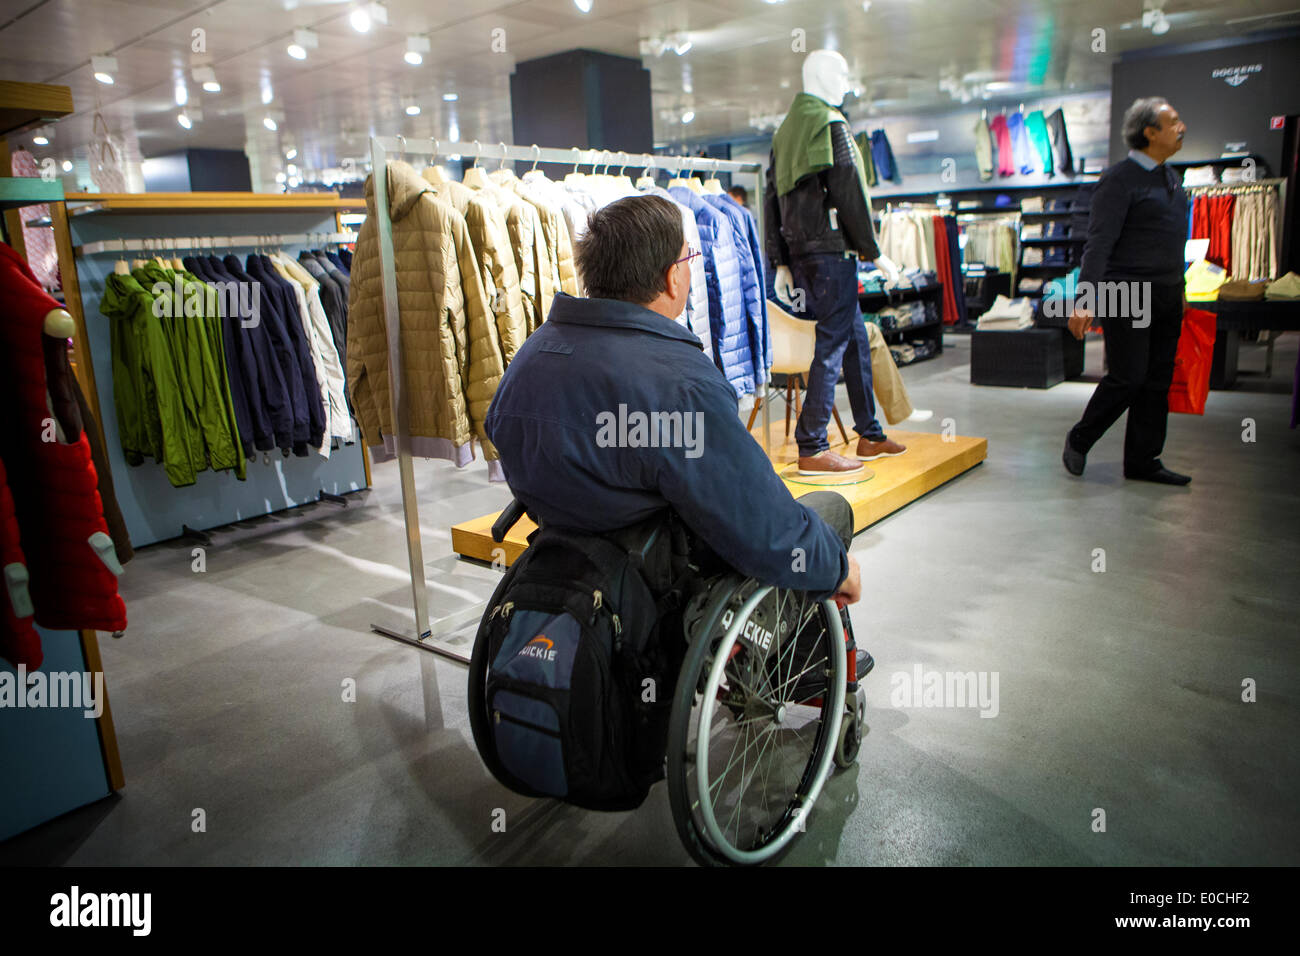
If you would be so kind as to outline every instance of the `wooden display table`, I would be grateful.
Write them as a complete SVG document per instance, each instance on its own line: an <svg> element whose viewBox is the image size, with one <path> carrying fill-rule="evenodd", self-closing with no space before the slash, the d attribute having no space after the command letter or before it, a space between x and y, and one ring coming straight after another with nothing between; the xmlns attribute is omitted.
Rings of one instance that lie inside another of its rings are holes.
<svg viewBox="0 0 1300 956"><path fill-rule="evenodd" d="M847 498L853 508L856 531L862 530L982 462L987 456L987 439L954 435L946 442L941 435L889 430L890 437L908 446L906 454L867 463L867 473L834 479L797 476L797 446L785 439L783 422L772 425L772 465L795 497L817 490L836 490ZM492 541L490 529L499 511L451 526L453 550L464 557L487 561L501 556L509 566L527 546L527 536L537 527L526 517L519 521L500 545ZM833 449L846 454L852 446L839 445Z"/></svg>

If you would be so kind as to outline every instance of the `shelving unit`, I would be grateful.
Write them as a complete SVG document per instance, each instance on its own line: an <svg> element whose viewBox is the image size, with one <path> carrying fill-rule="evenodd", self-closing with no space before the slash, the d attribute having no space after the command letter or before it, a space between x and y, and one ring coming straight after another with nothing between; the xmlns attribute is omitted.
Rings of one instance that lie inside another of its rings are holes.
<svg viewBox="0 0 1300 956"><path fill-rule="evenodd" d="M863 313L875 313L888 306L920 301L937 297L941 299L944 287L940 284L923 290L910 289L892 293L884 292L871 292L859 293L859 308ZM895 329L881 329L887 343L896 344L921 339L933 342L935 347L932 354L915 361L920 361L940 355L943 349L943 323L941 317L921 324Z"/></svg>

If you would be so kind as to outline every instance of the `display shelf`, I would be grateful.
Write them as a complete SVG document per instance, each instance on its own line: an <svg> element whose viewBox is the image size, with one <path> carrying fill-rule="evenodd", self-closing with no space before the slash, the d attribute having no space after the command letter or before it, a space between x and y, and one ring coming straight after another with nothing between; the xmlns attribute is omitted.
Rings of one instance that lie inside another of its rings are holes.
<svg viewBox="0 0 1300 956"><path fill-rule="evenodd" d="M1044 238L1022 238L1019 240L1022 245L1043 247L1052 246L1080 245L1086 242L1086 237L1046 237Z"/></svg>
<svg viewBox="0 0 1300 956"><path fill-rule="evenodd" d="M887 337L894 334L902 334L924 330L928 330L943 325L942 319L935 319L923 323L915 324L900 328L886 329L878 326L881 330L882 334Z"/></svg>
<svg viewBox="0 0 1300 956"><path fill-rule="evenodd" d="M0 209L11 209L60 201L64 199L63 185L58 181L48 182L36 177L7 177L0 177Z"/></svg>
<svg viewBox="0 0 1300 956"><path fill-rule="evenodd" d="M65 86L9 81L0 81L0 138L59 119L72 113L74 109L70 87Z"/></svg>

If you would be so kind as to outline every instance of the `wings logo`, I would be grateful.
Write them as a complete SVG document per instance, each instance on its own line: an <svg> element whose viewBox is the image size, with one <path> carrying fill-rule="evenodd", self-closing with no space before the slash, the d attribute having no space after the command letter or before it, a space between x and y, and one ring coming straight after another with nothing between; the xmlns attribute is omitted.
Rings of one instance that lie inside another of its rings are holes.
<svg viewBox="0 0 1300 956"><path fill-rule="evenodd" d="M554 642L547 638L543 634L539 634L520 649L516 656L526 656L549 662L555 662L557 653L554 649Z"/></svg>
<svg viewBox="0 0 1300 956"><path fill-rule="evenodd" d="M1238 86L1245 82L1249 78L1249 74L1234 74L1226 78L1225 77L1225 82L1234 87Z"/></svg>

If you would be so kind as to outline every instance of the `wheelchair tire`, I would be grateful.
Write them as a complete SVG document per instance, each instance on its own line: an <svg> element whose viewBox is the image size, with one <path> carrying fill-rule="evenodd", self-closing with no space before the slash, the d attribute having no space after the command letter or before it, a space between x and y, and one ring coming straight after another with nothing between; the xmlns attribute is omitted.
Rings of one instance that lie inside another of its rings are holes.
<svg viewBox="0 0 1300 956"><path fill-rule="evenodd" d="M703 865L759 865L780 859L803 826L835 759L844 712L846 679L845 636L840 616L831 602L813 602L797 592L776 590L730 575L717 582L693 633L678 681L669 727L667 754L667 782L675 826L690 856ZM748 782L756 781L758 764L770 748L768 771L784 743L773 743L783 736L804 743L807 738L792 724L786 729L787 709L807 717L802 726L816 728L808 759L795 755L794 792L782 803L778 796L768 811L768 776L763 778L762 811L781 814L770 826L756 825L753 838L743 837L739 821L735 841L727 836L731 821L743 808L747 783L742 765L740 792L730 819L721 827L714 813L713 785L725 785L739 742L732 746L731 759L715 781L710 780L709 751L712 737L743 736L743 756L763 741ZM763 654L740 635L750 620L772 624L776 647ZM815 642L805 654L803 670L794 675L795 655L805 644L796 638L817 614L822 622ZM823 689L816 698L796 695L801 677L822 668ZM767 683L774 663L777 680L787 647L790 655L785 680L775 686ZM797 607L802 624L789 627L785 614ZM706 750L702 777L696 758L701 746ZM747 666L759 669L743 671L757 690L751 691L740 672ZM812 659L815 648L825 648L825 658Z"/></svg>
<svg viewBox="0 0 1300 956"><path fill-rule="evenodd" d="M865 694L860 687L855 697L846 710L845 716L842 722L835 754L835 765L841 769L847 769L855 762L860 751L865 721Z"/></svg>

